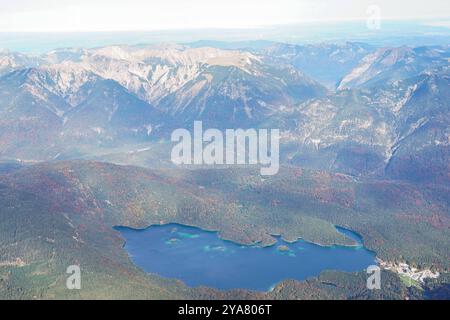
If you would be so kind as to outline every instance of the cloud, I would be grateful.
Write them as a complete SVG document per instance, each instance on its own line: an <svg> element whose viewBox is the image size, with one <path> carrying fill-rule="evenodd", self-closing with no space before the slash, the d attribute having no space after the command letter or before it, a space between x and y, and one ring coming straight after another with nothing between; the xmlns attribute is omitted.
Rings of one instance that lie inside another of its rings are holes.
<svg viewBox="0 0 450 320"><path fill-rule="evenodd" d="M372 4L379 4L384 18L405 18L417 16L425 17L450 15L450 2L446 0L428 0L425 4L423 1L391 0L289 0L188 0L99 0L95 1L81 0L20 0L12 1L0 0L0 31L96 31L198 28L231 28L292 23L310 21L358 19L365 19L367 7Z"/></svg>

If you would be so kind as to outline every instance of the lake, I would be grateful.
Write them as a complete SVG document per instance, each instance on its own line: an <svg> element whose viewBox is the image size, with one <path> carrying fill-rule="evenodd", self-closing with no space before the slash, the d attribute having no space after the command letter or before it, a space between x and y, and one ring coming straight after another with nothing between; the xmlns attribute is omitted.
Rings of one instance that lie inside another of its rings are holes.
<svg viewBox="0 0 450 320"><path fill-rule="evenodd" d="M362 246L361 239L357 234L345 229L337 228L338 231L358 242L358 246L352 247L335 246L325 247L301 240L294 243L288 243L278 237L275 245L269 247L251 246L245 246L220 239L217 233L177 224L170 224L161 226L152 226L143 230L139 230L123 227L117 227L126 240L125 248L133 262L145 271L167 278L179 279L190 287L205 286L221 289L245 289L261 291L269 291L275 285L283 280L290 279L303 280L309 277L318 276L323 270L337 270L351 272L360 271L375 263L375 254Z"/></svg>

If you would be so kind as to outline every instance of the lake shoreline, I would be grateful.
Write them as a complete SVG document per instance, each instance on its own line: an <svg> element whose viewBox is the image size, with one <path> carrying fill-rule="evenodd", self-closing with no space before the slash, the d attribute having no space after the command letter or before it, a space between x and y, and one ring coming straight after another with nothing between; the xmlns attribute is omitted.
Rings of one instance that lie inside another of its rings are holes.
<svg viewBox="0 0 450 320"><path fill-rule="evenodd" d="M274 285L290 279L298 281L303 281L311 277L319 276L323 271L334 270L346 272L358 272L375 263L376 255L359 243L355 246L322 246L300 239L294 242L287 242L280 236L273 235L275 243L269 246L263 246L259 243L247 245L221 238L220 232L205 230L198 227L175 223L155 224L147 228L141 229L125 227L113 227L120 232L125 241L124 247L133 263L145 272L165 278L181 281L190 288L207 287L225 291L237 289L241 289L259 292L269 292ZM354 241L357 235L353 233L351 237Z"/></svg>
<svg viewBox="0 0 450 320"><path fill-rule="evenodd" d="M270 233L267 234L273 238L273 243L263 244L263 240L251 243L246 243L231 239L226 238L222 236L220 230L212 229L207 229L198 226L175 222L167 222L169 223L157 224L151 224L145 227L131 227L120 225L122 226L114 226L113 229L120 232L120 229L127 229L135 231L141 232L153 227L162 227L170 225L176 225L183 227L194 228L204 232L213 233L217 234L218 238L224 241L243 246L256 246L260 245L261 248L269 248L275 246L277 243L276 239L280 238L285 242L290 244L294 244L300 241L302 241L318 246L325 248L333 248L337 247L348 248L357 248L364 247L364 243L362 235L350 229L337 225L333 225L339 233L353 240L356 244L352 245L334 244L329 245L323 244L319 242L311 241L305 239L301 237L299 237L294 240L287 239L280 234ZM347 232L352 234L356 237L354 238L345 233Z"/></svg>

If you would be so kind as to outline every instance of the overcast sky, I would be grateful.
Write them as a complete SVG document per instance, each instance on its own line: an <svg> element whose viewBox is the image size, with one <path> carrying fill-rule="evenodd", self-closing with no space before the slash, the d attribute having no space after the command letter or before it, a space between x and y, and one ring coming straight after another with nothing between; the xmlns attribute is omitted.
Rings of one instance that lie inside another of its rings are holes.
<svg viewBox="0 0 450 320"><path fill-rule="evenodd" d="M23 31L48 31L52 32L75 31L119 31L200 28L236 28L315 21L334 21L367 18L367 10L370 5L378 5L383 19L439 18L450 17L450 0L287 0L0 0L0 32Z"/></svg>

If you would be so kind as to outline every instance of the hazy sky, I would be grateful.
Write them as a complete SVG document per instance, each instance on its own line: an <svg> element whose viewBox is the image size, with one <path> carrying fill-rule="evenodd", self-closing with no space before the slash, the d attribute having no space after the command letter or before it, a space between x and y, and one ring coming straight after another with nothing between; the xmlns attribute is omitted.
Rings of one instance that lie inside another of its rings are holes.
<svg viewBox="0 0 450 320"><path fill-rule="evenodd" d="M194 28L233 28L315 21L330 21L356 19L366 19L369 5L378 5L383 19L436 18L450 17L450 0L283 0L94 0L0 0L0 32L17 31L116 31Z"/></svg>

